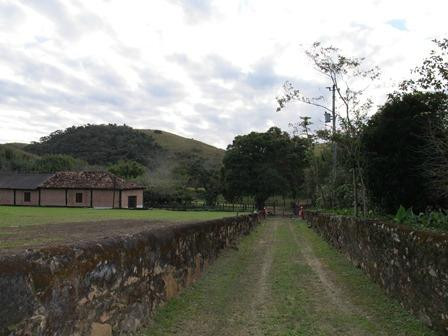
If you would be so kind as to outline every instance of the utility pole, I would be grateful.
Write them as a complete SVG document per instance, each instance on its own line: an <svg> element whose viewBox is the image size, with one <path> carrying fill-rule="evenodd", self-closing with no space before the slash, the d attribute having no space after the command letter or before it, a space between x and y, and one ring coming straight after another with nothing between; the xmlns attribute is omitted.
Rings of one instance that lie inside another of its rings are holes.
<svg viewBox="0 0 448 336"><path fill-rule="evenodd" d="M333 153L332 172L332 182L333 186L332 195L332 207L336 206L335 205L335 194L336 182L337 160L337 145L335 140L333 138L332 149ZM333 137L335 136L336 132L336 95L335 95L337 88L336 84L332 84L334 85L331 87L327 87L332 93L332 133Z"/></svg>

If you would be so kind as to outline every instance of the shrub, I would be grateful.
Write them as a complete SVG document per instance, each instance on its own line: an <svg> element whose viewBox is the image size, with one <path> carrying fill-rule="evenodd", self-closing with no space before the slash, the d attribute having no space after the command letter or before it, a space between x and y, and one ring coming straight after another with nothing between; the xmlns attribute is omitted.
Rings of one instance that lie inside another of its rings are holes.
<svg viewBox="0 0 448 336"><path fill-rule="evenodd" d="M445 210L435 210L418 213L420 214L415 214L411 208L406 209L404 206L400 206L394 218L394 220L398 223L411 226L417 229L432 229L439 230L448 231L448 212Z"/></svg>

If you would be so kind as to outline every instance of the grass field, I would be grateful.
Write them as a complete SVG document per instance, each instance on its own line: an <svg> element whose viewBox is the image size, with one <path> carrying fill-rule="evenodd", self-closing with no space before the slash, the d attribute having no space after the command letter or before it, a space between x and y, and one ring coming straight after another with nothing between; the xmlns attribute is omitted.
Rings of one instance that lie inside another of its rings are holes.
<svg viewBox="0 0 448 336"><path fill-rule="evenodd" d="M182 211L154 210L129 210L109 209L75 208L57 208L35 207L22 207L0 206L0 228L16 227L54 223L79 222L113 219L128 219L151 220L164 220L172 222L183 221L207 220L231 216L235 216L237 214L232 212Z"/></svg>

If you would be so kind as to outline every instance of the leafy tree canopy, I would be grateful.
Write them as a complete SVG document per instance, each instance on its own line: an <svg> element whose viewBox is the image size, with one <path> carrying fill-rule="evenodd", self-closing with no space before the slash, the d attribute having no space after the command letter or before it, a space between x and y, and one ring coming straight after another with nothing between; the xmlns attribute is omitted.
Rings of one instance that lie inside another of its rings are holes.
<svg viewBox="0 0 448 336"><path fill-rule="evenodd" d="M424 151L427 147L427 133L431 124L443 124L447 108L447 96L442 93L426 93L416 92L412 93L390 95L388 100L370 120L364 132L362 140L365 152L367 181L373 200L386 211L393 214L402 205L406 207L412 207L416 210L421 210L435 201L427 190L428 182L421 170L421 165L426 155Z"/></svg>
<svg viewBox="0 0 448 336"><path fill-rule="evenodd" d="M7 145L0 145L0 171L6 171L27 172L31 171L35 159L34 155L16 149Z"/></svg>
<svg viewBox="0 0 448 336"><path fill-rule="evenodd" d="M54 155L45 155L37 160L33 163L32 170L41 173L54 173L60 171L68 171L79 170L87 166L87 163L81 160L73 158L74 157L67 155L58 154Z"/></svg>
<svg viewBox="0 0 448 336"><path fill-rule="evenodd" d="M190 159L181 163L176 169L176 173L181 176L184 181L186 186L198 189L203 189L201 195L207 205L212 205L216 204L217 199L221 191L220 171L217 166L205 161L204 159L193 154Z"/></svg>
<svg viewBox="0 0 448 336"><path fill-rule="evenodd" d="M105 125L93 125L89 124L82 126L73 126L63 131L59 130L52 133L48 136L41 138L39 142L26 146L25 150L39 155L48 154L66 154L86 161L90 164L99 165L114 163L120 160L131 160L136 161L142 164L148 164L155 151L159 149L158 145L154 142L153 138L137 130L125 125L121 126L113 124Z"/></svg>
<svg viewBox="0 0 448 336"><path fill-rule="evenodd" d="M290 137L288 133L282 132L279 128L273 127L264 133L253 132L247 135L237 136L232 144L228 146L223 162L222 178L223 178L224 193L227 199L245 196L254 196L258 208L263 207L266 200L273 195L284 195L291 194L294 198L303 180L303 171L306 161L306 153L307 142L304 138Z"/></svg>
<svg viewBox="0 0 448 336"><path fill-rule="evenodd" d="M120 160L115 164L109 167L108 171L116 175L124 178L127 179L135 178L144 174L145 172L145 167L142 165L135 161L127 160Z"/></svg>
<svg viewBox="0 0 448 336"><path fill-rule="evenodd" d="M431 50L430 55L424 60L422 65L413 70L414 77L401 83L401 88L405 90L427 90L448 93L448 37L440 40L434 38L435 49Z"/></svg>

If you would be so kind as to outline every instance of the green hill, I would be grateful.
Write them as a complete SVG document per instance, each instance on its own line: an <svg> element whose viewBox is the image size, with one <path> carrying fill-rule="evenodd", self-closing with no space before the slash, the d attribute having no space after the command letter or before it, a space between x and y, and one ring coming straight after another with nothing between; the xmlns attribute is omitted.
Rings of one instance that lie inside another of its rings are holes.
<svg viewBox="0 0 448 336"><path fill-rule="evenodd" d="M176 173L176 168L195 157L203 159L205 166L220 166L225 153L225 151L197 140L183 137L169 132L157 130L140 130L153 137L155 141L162 149L155 159L155 163L154 168L149 170L146 183L158 191L170 193L180 183L179 178Z"/></svg>
<svg viewBox="0 0 448 336"><path fill-rule="evenodd" d="M5 143L7 144L3 144L5 145L19 149L23 150L28 144L26 143Z"/></svg>
<svg viewBox="0 0 448 336"><path fill-rule="evenodd" d="M153 137L156 143L162 148L167 151L171 153L194 153L207 159L216 162L221 162L225 152L223 149L220 149L197 140L190 138L186 138L169 132L158 130L140 130L143 132Z"/></svg>
<svg viewBox="0 0 448 336"><path fill-rule="evenodd" d="M206 166L220 167L225 151L196 140L183 137L169 132L157 130L138 130L129 128L123 129L115 125L91 125L82 127L73 127L63 131L58 131L47 137L48 141L30 145L21 143L0 144L0 170L25 172L30 170L34 161L38 160L42 154L68 154L78 159L91 160L92 169L106 169L108 165L121 159L131 159L136 158L147 167L147 173L137 181L151 187L155 190L168 193L173 192L182 182L181 177L176 171L179 167L194 159L200 158ZM133 136L131 132L144 133L148 139L142 139L137 135ZM95 134L96 130L104 135ZM125 137L121 134L126 131Z"/></svg>
<svg viewBox="0 0 448 336"><path fill-rule="evenodd" d="M151 166L152 157L157 154L159 147L154 143L154 139L126 125L106 124L95 125L91 124L79 126L73 126L66 129L53 132L39 141L26 146L24 150L38 155L53 154L60 154L69 155L73 157L87 162L91 165L106 166L114 163L120 160L133 160L145 165Z"/></svg>

